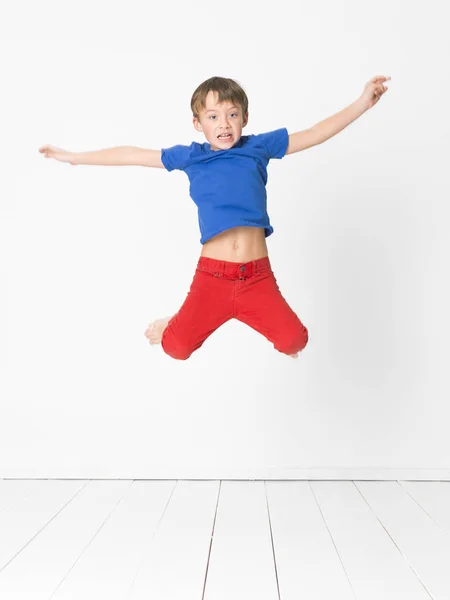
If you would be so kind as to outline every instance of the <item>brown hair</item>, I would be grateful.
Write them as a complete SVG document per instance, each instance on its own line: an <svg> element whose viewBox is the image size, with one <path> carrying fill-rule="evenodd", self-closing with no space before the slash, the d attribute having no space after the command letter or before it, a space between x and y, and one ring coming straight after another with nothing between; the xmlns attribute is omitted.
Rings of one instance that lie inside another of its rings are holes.
<svg viewBox="0 0 450 600"><path fill-rule="evenodd" d="M215 76L208 79L199 85L192 95L191 102L191 109L194 117L199 119L199 114L201 109L205 109L206 105L206 97L210 90L218 93L218 104L226 101L230 101L241 106L244 117L248 110L248 98L243 88L233 79Z"/></svg>

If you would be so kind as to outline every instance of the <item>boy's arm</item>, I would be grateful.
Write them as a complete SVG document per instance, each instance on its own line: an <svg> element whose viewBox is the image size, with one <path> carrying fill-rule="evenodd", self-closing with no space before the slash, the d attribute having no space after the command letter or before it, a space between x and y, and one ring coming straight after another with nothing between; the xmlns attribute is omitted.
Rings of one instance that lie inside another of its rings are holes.
<svg viewBox="0 0 450 600"><path fill-rule="evenodd" d="M135 162L131 164L134 164L142 166L161 168L166 169L162 162L161 157L162 151L158 150L144 149L145 148L134 147L135 153L134 158Z"/></svg>
<svg viewBox="0 0 450 600"><path fill-rule="evenodd" d="M89 165L122 166L130 165L154 167L159 168L165 168L161 160L161 150L154 150L131 146L120 146L96 151L84 152L76 152L72 153L71 164L76 165L84 164Z"/></svg>
<svg viewBox="0 0 450 600"><path fill-rule="evenodd" d="M306 130L297 132L289 135L289 142L286 154L297 152L322 143L339 132L363 114L367 109L363 99L359 98L356 101L341 111L318 123Z"/></svg>
<svg viewBox="0 0 450 600"><path fill-rule="evenodd" d="M388 89L384 83L392 78L389 76L383 76L379 75L372 78L366 83L362 95L354 102L343 110L316 124L309 129L304 131L297 132L289 136L289 142L286 154L296 152L321 143L327 140L342 130L368 110L374 106Z"/></svg>

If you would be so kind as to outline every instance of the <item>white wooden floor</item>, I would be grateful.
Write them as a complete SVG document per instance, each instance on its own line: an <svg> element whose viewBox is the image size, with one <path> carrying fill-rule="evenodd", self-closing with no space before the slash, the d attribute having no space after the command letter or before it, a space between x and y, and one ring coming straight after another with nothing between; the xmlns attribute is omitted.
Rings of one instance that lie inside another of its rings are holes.
<svg viewBox="0 0 450 600"><path fill-rule="evenodd" d="M0 600L136 600L140 599L175 600L413 600L450 600L450 482L292 481L78 480L0 480Z"/></svg>

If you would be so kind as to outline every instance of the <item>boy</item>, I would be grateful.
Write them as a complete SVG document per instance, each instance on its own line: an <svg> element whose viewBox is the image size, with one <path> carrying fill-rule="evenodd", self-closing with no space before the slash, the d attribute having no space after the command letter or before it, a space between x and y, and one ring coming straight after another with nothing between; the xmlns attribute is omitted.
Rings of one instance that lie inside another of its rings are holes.
<svg viewBox="0 0 450 600"><path fill-rule="evenodd" d="M194 128L205 135L207 142L200 144L194 141L190 146L178 145L166 149L152 150L126 146L85 153L72 153L47 145L38 150L47 156L73 164L138 165L186 171L190 182L190 194L198 209L202 249L187 297L177 314L152 322L144 333L151 344L161 344L165 352L175 359L186 360L219 327L232 318L239 319L266 337L278 351L296 359L308 342L308 331L281 294L271 267L265 238L272 234L266 200L267 166L269 161L322 143L343 129L376 103L387 90L384 84L390 77L376 76L367 83L360 98L343 110L306 130L288 135L286 128L256 135L242 136L242 129L248 124L248 98L242 87L235 80L214 76L199 85L191 99Z"/></svg>

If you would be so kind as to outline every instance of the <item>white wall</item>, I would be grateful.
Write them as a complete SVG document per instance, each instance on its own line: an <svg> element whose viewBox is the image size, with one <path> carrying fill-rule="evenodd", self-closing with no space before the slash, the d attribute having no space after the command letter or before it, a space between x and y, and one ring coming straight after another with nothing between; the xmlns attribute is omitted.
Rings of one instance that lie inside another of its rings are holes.
<svg viewBox="0 0 450 600"><path fill-rule="evenodd" d="M0 219L0 477L31 478L399 478L450 479L449 299L449 200L448 163L449 109L448 28L443 1L424 4L391 1L241 2L65 2L15 2L1 8L0 49L2 57ZM272 266L283 294L309 330L309 345L296 361L278 353L266 339L236 320L226 323L188 361L176 361L150 345L143 333L151 319L175 313L185 299L201 249L196 210L185 173L138 167L73 166L44 158L37 149L47 143L78 152L123 145L157 148L206 140L191 126L190 97L199 83L215 74L235 78L245 87L250 101L250 120L245 135L287 126L289 133L304 129L344 108L362 93L365 83L377 74L390 75L389 90L374 108L326 143L269 164L268 207L275 233L267 240Z"/></svg>

